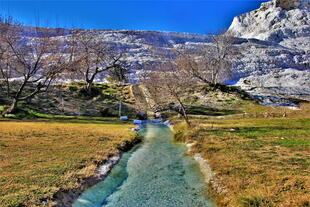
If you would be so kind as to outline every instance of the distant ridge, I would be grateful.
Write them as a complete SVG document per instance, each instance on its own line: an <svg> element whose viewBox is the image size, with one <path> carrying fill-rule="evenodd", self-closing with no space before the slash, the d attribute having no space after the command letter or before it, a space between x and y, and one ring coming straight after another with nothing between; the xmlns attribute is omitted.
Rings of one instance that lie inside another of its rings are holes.
<svg viewBox="0 0 310 207"><path fill-rule="evenodd" d="M235 33L237 38L235 42L234 46L239 48L244 56L234 63L234 78L228 82L236 85L246 90L255 97L261 100L262 104L271 105L296 105L290 100L297 99L306 100L310 101L310 23L309 0L294 0L295 6L291 7L292 3L284 0L275 0L263 3L261 7L253 11L246 13L234 18L229 30ZM211 36L206 35L172 32L129 30L97 29L77 29L77 31L90 35L97 40L106 42L117 46L119 50L123 50L126 54L131 73L129 78L132 82L136 82L140 71L146 69L151 69L148 66L163 60L151 52L158 49L169 54L174 50L185 47L192 50L196 50L203 47L212 47L213 45ZM47 30L57 38L59 38L66 42L72 30L60 28L42 28ZM37 36L33 27L24 26L25 35L30 39ZM279 5L286 5L285 2L289 4L287 8L283 8ZM103 81L104 77L102 76L95 81Z"/></svg>

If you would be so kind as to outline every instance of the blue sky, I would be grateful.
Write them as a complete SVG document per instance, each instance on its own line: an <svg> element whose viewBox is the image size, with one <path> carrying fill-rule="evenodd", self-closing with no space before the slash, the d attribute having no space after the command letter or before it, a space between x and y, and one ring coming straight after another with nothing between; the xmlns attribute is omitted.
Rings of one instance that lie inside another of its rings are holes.
<svg viewBox="0 0 310 207"><path fill-rule="evenodd" d="M4 16L9 15L26 25L38 26L61 27L69 28L74 27L78 28L113 29L147 30L170 31L206 34L222 30L228 28L234 16L241 14L259 7L260 3L267 0L88 0L0 0L0 13Z"/></svg>

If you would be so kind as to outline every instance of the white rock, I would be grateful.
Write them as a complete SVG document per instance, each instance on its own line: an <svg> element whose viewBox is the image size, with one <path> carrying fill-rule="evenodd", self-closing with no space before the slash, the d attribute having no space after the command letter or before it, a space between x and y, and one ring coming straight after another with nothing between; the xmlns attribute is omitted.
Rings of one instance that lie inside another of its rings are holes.
<svg viewBox="0 0 310 207"><path fill-rule="evenodd" d="M239 48L243 55L234 65L234 69L235 79L229 82L249 91L255 97L259 98L263 104L270 105L288 105L295 106L287 99L292 98L298 98L309 100L309 94L310 88L309 84L310 64L310 23L309 0L275 0L263 3L259 9L246 13L234 18L229 30L233 31L239 39L235 46ZM157 56L151 50L155 48L166 51L168 53L177 48L185 47L194 50L203 47L209 47L213 45L210 37L201 35L181 33L169 32L133 31L127 30L87 30L88 35L92 36L99 41L103 41L116 45L120 50L124 50L131 70L129 78L134 84L141 71L147 64L156 63L163 60ZM96 81L101 82L106 78L102 75L97 77ZM68 35L54 37L62 40L68 39ZM294 8L289 10L283 8L288 7L294 4Z"/></svg>
<svg viewBox="0 0 310 207"><path fill-rule="evenodd" d="M233 32L237 37L244 38L254 38L262 40L278 42L280 45L286 46L286 39L297 38L303 38L301 39L297 39L298 43L305 44L309 46L310 38L310 18L309 7L305 5L307 5L308 0L299 0L298 6L295 8L290 10L286 10L280 7L275 7L274 1L263 3L259 9L241 15L234 18L229 30Z"/></svg>

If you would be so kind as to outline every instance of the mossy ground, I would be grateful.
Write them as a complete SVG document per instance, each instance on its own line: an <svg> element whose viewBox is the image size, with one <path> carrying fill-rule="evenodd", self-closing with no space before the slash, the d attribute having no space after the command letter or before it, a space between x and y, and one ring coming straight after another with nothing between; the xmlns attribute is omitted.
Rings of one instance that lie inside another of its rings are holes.
<svg viewBox="0 0 310 207"><path fill-rule="evenodd" d="M19 102L18 106L19 110L17 114L15 114L15 118L32 118L37 117L35 113L46 114L68 115L75 116L97 116L114 117L118 116L118 105L120 100L122 100L122 114L130 117L134 117L136 113L134 108L135 100L132 91L132 86L128 85L104 84L97 83L93 85L91 94L88 94L85 90L86 83L82 82L74 82L72 83L55 84L51 86L48 92L39 94L30 100ZM0 92L0 113L5 110L5 108L9 106L10 101L5 94ZM25 91L30 90L32 86L27 86Z"/></svg>
<svg viewBox="0 0 310 207"><path fill-rule="evenodd" d="M216 117L206 116L192 116L192 120L194 127L190 130L184 123L176 126L176 139L185 142L195 142L193 149L193 153L200 153L204 158L208 160L215 173L214 181L210 184L210 188L218 202L219 206L262 207L295 207L299 206L304 207L310 206L310 112L310 104L304 104L300 110L291 110L283 108L279 108L265 107L253 104L247 105L242 109L247 113L236 115Z"/></svg>
<svg viewBox="0 0 310 207"><path fill-rule="evenodd" d="M97 165L105 160L110 156L118 152L127 143L135 140L135 134L130 130L131 125L112 118L69 117L65 116L45 115L49 117L25 121L19 120L5 119L1 118L0 124L0 207L34 206L44 206L43 201L49 201L49 206L52 206L52 197L57 191L78 188L82 180L86 178L94 175Z"/></svg>

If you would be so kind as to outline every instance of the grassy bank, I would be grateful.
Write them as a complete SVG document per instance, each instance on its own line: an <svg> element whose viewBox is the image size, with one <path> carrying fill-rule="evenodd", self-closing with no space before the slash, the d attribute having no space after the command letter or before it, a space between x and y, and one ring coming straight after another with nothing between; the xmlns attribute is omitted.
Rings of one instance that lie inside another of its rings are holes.
<svg viewBox="0 0 310 207"><path fill-rule="evenodd" d="M179 124L176 128L176 139L181 141L192 142L196 143L193 148L193 153L200 153L204 158L208 160L215 174L209 186L216 199L219 206L264 207L306 207L310 206L310 114L310 105L304 105L301 110L290 110L282 108L274 108L251 105L244 108L245 113L241 115L235 115L224 117L194 116L193 119L194 128L189 130L184 124Z"/></svg>
<svg viewBox="0 0 310 207"><path fill-rule="evenodd" d="M29 206L43 206L44 201L49 201L49 206L53 206L51 200L56 191L61 190L74 189L79 187L83 179L94 175L97 165L105 160L110 156L118 152L126 143L131 142L135 139L135 134L129 130L131 125L124 123L112 118L75 118L65 116L51 119L42 119L31 121L23 121L4 119L0 120L0 207Z"/></svg>

